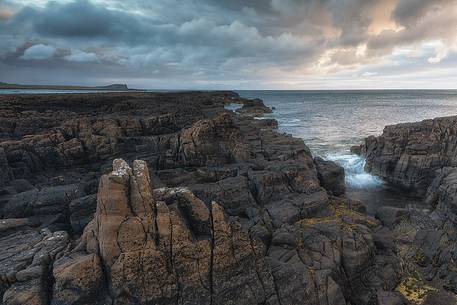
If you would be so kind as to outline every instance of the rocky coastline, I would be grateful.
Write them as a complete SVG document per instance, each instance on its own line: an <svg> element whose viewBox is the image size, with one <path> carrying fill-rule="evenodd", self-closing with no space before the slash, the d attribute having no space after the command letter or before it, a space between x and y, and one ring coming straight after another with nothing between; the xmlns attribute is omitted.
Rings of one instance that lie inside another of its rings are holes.
<svg viewBox="0 0 457 305"><path fill-rule="evenodd" d="M416 278L431 283L436 282L449 291L457 294L457 249L456 245L457 237L457 116L430 119L419 122L393 125L385 127L383 134L377 137L368 137L362 145L351 149L365 157L366 161L365 170L381 177L392 185L408 192L426 204L427 209L422 211L405 209L395 211L404 215L403 220L393 226L394 230L404 226L409 227L410 233L403 246L407 247L414 255L410 258L414 263L415 267L420 266Z"/></svg>
<svg viewBox="0 0 457 305"><path fill-rule="evenodd" d="M76 304L87 305L120 304L355 305L390 305L413 304L416 300L430 305L446 304L456 291L453 259L455 255L454 229L455 195L452 147L454 132L452 122L422 130L415 126L386 128L385 136L369 139L358 149L367 159L367 169L391 182L414 188L435 208L430 213L385 207L374 217L367 215L363 203L344 196L344 170L333 162L315 158L302 140L278 132L276 120L254 118L272 111L259 100L247 100L232 92L124 93L48 95L18 95L0 96L0 244L0 304ZM410 154L409 169L392 169L393 164L405 159L402 154ZM225 109L230 102L243 105L236 113ZM421 256L412 262L410 255L418 254L422 248ZM411 277L412 272L419 272L424 278ZM418 134L429 134L423 143ZM414 139L424 146L409 144ZM414 235L404 232L414 228ZM427 297L437 292L434 300Z"/></svg>

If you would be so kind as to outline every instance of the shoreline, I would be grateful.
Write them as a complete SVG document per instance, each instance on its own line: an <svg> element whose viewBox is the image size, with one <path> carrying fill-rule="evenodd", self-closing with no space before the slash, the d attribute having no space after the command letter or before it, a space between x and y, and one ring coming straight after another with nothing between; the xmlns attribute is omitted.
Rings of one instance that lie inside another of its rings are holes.
<svg viewBox="0 0 457 305"><path fill-rule="evenodd" d="M329 305L353 304L364 305L370 300L403 300L397 287L410 288L399 268L403 258L392 253L393 232L367 213L363 204L344 196L344 172L336 163L314 158L303 140L277 132L278 122L273 119L255 120L256 116L272 111L259 100L244 99L234 92L127 93L0 96L0 169L1 175L0 186L0 245L10 250L10 257L1 259L2 293L11 303L24 296L42 298L48 303L82 302L92 304L116 301L122 303L132 299L140 303L174 304L177 297L188 303L210 304L213 300L220 304L254 304L309 305L330 300ZM37 239L43 242L39 253L46 253L50 259L37 265L32 262L20 264L24 247L36 254ZM386 207L378 216L382 221L403 219L403 210ZM234 101L243 105L238 114L225 110L225 105ZM53 283L48 283L43 273L53 277ZM24 236L19 244L16 236ZM165 296L159 291L169 291Z"/></svg>

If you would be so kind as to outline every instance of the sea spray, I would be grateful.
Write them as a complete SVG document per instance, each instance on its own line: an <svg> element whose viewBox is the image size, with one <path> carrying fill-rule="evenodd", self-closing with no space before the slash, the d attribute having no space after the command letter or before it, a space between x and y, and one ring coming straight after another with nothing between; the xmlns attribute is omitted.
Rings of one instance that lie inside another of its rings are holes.
<svg viewBox="0 0 457 305"><path fill-rule="evenodd" d="M368 173L364 171L365 159L359 156L352 154L343 152L339 154L335 153L326 155L325 158L329 160L333 161L342 166L345 170L346 179L346 183L348 187L357 188L378 188L383 186L383 181L379 178Z"/></svg>

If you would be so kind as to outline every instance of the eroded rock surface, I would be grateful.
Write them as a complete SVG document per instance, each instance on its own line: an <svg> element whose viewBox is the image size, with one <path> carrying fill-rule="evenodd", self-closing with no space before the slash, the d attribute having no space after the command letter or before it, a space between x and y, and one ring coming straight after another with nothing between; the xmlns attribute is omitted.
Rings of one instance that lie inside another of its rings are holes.
<svg viewBox="0 0 457 305"><path fill-rule="evenodd" d="M131 168L122 158L113 161L113 171L101 178L97 199L97 211L92 222L87 225L79 245L70 253L54 263L53 304L98 304L101 299L119 304L295 304L344 304L350 299L361 305L377 297L376 286L363 289L367 270L372 270L372 276L378 272L370 228L376 228L379 224L373 219L349 209L343 201L330 202L329 216L302 220L294 225L284 225L274 231L267 240L262 239L258 231L262 226L253 225L249 231L244 228L243 219L228 216L221 205L216 202L207 205L187 188L180 187L151 189L151 182L145 161L134 161ZM382 288L385 282L372 281ZM76 273L73 277L69 276L70 271ZM88 276L89 269L96 270ZM75 282L74 277L83 279ZM74 291L83 291L75 295Z"/></svg>
<svg viewBox="0 0 457 305"><path fill-rule="evenodd" d="M457 235L457 165L456 161L457 145L457 117L447 117L419 122L387 126L381 136L367 138L359 150L367 159L366 169L372 173L382 177L393 185L407 190L417 196L419 201L424 200L427 208L415 209L381 208L378 212L378 218L393 230L389 238L395 243L400 259L404 262L406 278L402 282L398 289L416 303L433 304L452 304L456 302L457 282L456 266L457 253L456 249Z"/></svg>
<svg viewBox="0 0 457 305"><path fill-rule="evenodd" d="M304 141L276 132L277 122L253 118L271 110L259 100L246 100L231 92L198 93L198 92L161 94L149 93L123 93L0 97L0 217L0 244L13 254L3 255L0 290L4 304L198 304L360 305L395 302L402 298L394 290L400 279L397 257L379 240L380 222L362 213L358 206L342 196L344 174L335 164L314 160ZM243 104L241 115L224 109L224 105L235 102Z"/></svg>
<svg viewBox="0 0 457 305"><path fill-rule="evenodd" d="M457 138L457 117L446 117L414 123L408 123L389 126L386 126L381 136L377 137L368 137L365 141L361 148L361 152L367 159L366 170L385 179L393 184L403 187L421 196L424 196L428 187L435 176L435 171L446 166L457 166L457 161L456 156L457 148L456 144Z"/></svg>

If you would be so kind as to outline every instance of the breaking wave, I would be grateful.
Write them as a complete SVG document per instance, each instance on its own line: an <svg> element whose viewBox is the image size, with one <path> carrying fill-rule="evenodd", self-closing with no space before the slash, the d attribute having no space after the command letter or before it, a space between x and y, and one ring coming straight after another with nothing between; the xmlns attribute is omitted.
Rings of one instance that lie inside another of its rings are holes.
<svg viewBox="0 0 457 305"><path fill-rule="evenodd" d="M337 163L342 166L345 170L346 179L346 183L349 187L356 188L377 188L383 186L383 181L378 177L372 175L364 171L365 162L364 158L353 154L347 153L343 153L339 154L328 154L325 159L333 161Z"/></svg>

